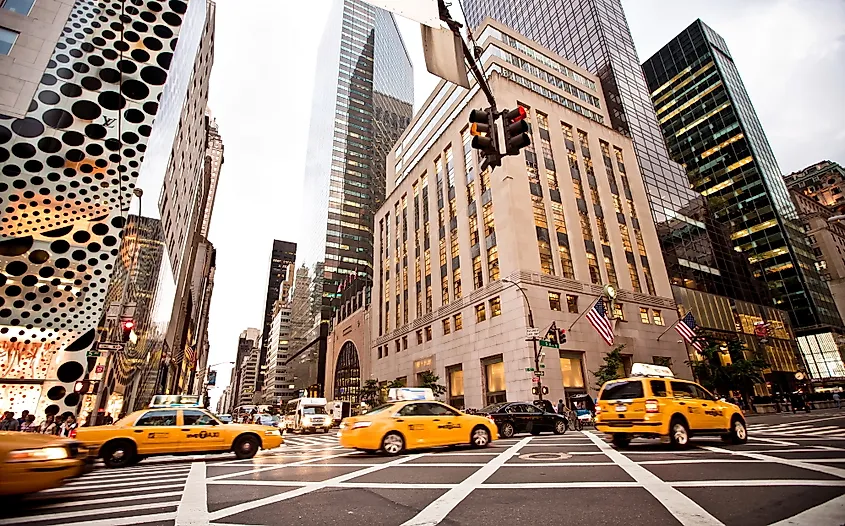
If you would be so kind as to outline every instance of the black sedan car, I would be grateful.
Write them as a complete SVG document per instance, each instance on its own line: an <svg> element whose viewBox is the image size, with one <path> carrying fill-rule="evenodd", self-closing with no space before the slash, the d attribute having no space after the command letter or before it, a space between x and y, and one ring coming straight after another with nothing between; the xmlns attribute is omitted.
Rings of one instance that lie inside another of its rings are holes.
<svg viewBox="0 0 845 526"><path fill-rule="evenodd" d="M518 433L526 432L537 435L543 432L552 432L556 434L564 434L567 429L567 421L564 416L538 408L531 402L505 402L488 406L478 411L478 414L489 416L496 422L501 438L509 438Z"/></svg>

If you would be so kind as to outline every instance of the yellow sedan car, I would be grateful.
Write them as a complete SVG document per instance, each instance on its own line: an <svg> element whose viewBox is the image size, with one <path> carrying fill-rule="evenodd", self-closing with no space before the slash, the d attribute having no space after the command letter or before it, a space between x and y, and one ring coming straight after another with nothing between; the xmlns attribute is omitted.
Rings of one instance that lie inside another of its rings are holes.
<svg viewBox="0 0 845 526"><path fill-rule="evenodd" d="M0 496L22 495L60 486L68 479L77 477L90 470L93 465L88 459L88 452L78 441L60 437L35 433L9 432L0 432Z"/></svg>
<svg viewBox="0 0 845 526"><path fill-rule="evenodd" d="M107 467L115 468L133 465L149 456L166 455L216 453L233 451L238 459L253 458L259 449L272 449L280 446L284 442L280 432L276 427L247 424L223 424L213 414L201 407L154 407L149 409L137 411L108 426L82 427L77 430L76 438L101 457Z"/></svg>
<svg viewBox="0 0 845 526"><path fill-rule="evenodd" d="M465 414L445 404L432 400L406 400L387 403L359 416L344 419L340 427L339 437L341 446L371 452L382 451L389 455L397 455L406 450L413 449L466 444L476 447L486 447L493 440L498 439L496 424L488 418Z"/></svg>

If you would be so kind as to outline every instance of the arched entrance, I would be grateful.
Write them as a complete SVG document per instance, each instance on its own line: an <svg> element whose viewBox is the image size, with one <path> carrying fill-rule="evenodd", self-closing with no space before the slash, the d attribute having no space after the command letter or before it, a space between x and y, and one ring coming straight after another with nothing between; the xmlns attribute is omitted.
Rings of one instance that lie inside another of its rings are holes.
<svg viewBox="0 0 845 526"><path fill-rule="evenodd" d="M335 369L334 388L334 399L348 401L352 403L358 403L360 400L361 380L360 376L360 365L357 350L353 342L347 341L342 347L338 357Z"/></svg>

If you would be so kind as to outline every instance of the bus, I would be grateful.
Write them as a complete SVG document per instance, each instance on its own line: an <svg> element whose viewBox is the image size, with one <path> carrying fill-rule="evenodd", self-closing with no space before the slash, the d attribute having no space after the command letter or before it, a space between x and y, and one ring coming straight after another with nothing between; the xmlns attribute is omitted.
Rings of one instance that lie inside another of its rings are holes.
<svg viewBox="0 0 845 526"><path fill-rule="evenodd" d="M285 405L284 427L287 431L304 433L314 431L328 432L333 425L331 416L326 413L326 408L327 400L324 398L299 398L290 401Z"/></svg>

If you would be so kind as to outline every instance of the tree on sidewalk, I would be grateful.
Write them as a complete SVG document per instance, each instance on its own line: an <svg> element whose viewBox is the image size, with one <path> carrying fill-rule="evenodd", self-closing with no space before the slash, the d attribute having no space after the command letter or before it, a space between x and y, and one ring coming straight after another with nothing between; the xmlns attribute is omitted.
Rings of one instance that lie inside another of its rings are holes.
<svg viewBox="0 0 845 526"><path fill-rule="evenodd" d="M365 382L361 390L361 401L371 406L377 405L381 399L380 392L381 390L378 384L378 379L367 379Z"/></svg>
<svg viewBox="0 0 845 526"><path fill-rule="evenodd" d="M625 346L623 343L607 353L604 357L604 364L601 365L598 370L592 372L596 379L596 388L600 389L605 382L620 378L624 375L624 369L621 351Z"/></svg>
<svg viewBox="0 0 845 526"><path fill-rule="evenodd" d="M761 354L748 349L745 343L737 338L732 338L725 340L716 338L713 334L705 332L699 334L697 341L701 345L700 360L691 360L687 362L698 382L707 389L725 397L732 391L738 391L745 400L752 394L755 384L766 382L763 373L768 364Z"/></svg>
<svg viewBox="0 0 845 526"><path fill-rule="evenodd" d="M435 396L435 397L439 397L446 393L446 386L438 384L439 380L439 376L430 371L425 371L420 374L420 387L425 388L430 388Z"/></svg>

